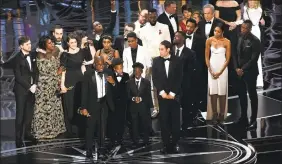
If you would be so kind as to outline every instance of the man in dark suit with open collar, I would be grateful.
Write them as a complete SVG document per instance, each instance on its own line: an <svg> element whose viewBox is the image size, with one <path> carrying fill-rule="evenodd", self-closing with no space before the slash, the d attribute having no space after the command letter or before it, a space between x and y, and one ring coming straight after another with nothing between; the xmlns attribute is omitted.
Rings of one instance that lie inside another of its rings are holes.
<svg viewBox="0 0 282 164"><path fill-rule="evenodd" d="M167 0L164 2L164 6L165 10L161 15L160 14L157 20L159 22L168 25L171 38L170 42L172 43L173 41L175 32L179 30L178 19L176 13L176 3L175 1Z"/></svg>
<svg viewBox="0 0 282 164"><path fill-rule="evenodd" d="M26 139L35 139L31 135L31 124L33 115L35 98L34 94L37 90L38 75L38 71L36 63L36 54L31 54L31 43L29 37L24 36L19 38L18 43L19 41L20 51L13 60L14 66L14 70L13 68L15 79L15 83L14 88L16 103L16 119L15 123L16 139L16 147L23 147L23 132ZM25 128L25 132L23 131Z"/></svg>
<svg viewBox="0 0 282 164"><path fill-rule="evenodd" d="M179 151L178 141L180 137L180 97L182 81L183 73L183 69L181 59L172 54L171 51L172 46L169 41L165 40L160 43L160 56L153 59L152 72L152 76L153 82L157 90L158 96L160 116L161 132L162 139L164 148L160 151L163 153L169 152L173 149L175 153ZM170 143L170 136L172 136L172 143Z"/></svg>
<svg viewBox="0 0 282 164"><path fill-rule="evenodd" d="M193 126L193 122L198 112L197 111L196 102L197 100L195 95L197 95L201 86L198 85L199 82L198 77L198 65L196 59L196 55L194 51L186 47L185 46L184 41L185 43L185 33L181 31L179 31L175 33L174 41L173 54L176 56L180 57L181 60L183 64L183 71L182 90L181 97L182 115L182 119L183 123L182 126L182 130L186 130L189 126Z"/></svg>
<svg viewBox="0 0 282 164"><path fill-rule="evenodd" d="M215 26L219 23L225 24L222 21L216 18L215 18L214 14L215 10L213 5L209 4L208 4L203 7L204 16L204 20L202 20L198 23L199 29L197 30L200 30L200 35L206 38L206 39L210 37L214 36L214 32Z"/></svg>
<svg viewBox="0 0 282 164"><path fill-rule="evenodd" d="M108 110L114 111L115 109L113 98L113 94L115 87L115 82L110 72L106 72L104 69L104 61L102 57L96 57L94 61L94 69L87 70L84 74L84 80L82 84L82 100L80 112L83 115L87 117L86 130L86 157L92 158L92 151L94 132L97 132L98 136L98 143L100 147L100 152L103 156L105 152L104 144L108 112Z"/></svg>
<svg viewBox="0 0 282 164"><path fill-rule="evenodd" d="M113 98L115 106L115 111L110 111L109 113L109 117L108 121L109 123L109 127L108 131L110 135L112 145L121 144L122 144L122 139L124 131L125 125L125 119L127 108L127 104L128 100L127 95L127 83L129 79L129 74L124 72L123 71L123 62L121 58L114 58L112 61L112 65L114 72L113 79L114 77L115 85L115 92L113 96Z"/></svg>
<svg viewBox="0 0 282 164"><path fill-rule="evenodd" d="M241 35L238 40L237 51L237 55L234 55L233 58L234 67L237 74L238 80L237 85L237 89L240 101L241 109L241 116L240 120L247 125L248 121L247 115L248 103L247 92L249 93L249 97L251 101L251 120L248 128L251 129L256 128L256 122L258 107L258 97L256 88L256 84L258 73L258 68L257 61L259 57L260 53L260 48L261 44L259 39L251 33L252 26L252 22L250 20L246 20L241 26Z"/></svg>
<svg viewBox="0 0 282 164"><path fill-rule="evenodd" d="M134 78L133 78L128 81L127 88L128 93L129 109L128 107L132 120L133 143L135 147L138 146L139 127L143 127L143 144L146 145L149 143L149 136L151 128L151 117L150 110L153 106L152 98L151 93L151 85L150 81L146 79L141 76L144 67L142 63L138 62L134 63L132 67L134 70Z"/></svg>

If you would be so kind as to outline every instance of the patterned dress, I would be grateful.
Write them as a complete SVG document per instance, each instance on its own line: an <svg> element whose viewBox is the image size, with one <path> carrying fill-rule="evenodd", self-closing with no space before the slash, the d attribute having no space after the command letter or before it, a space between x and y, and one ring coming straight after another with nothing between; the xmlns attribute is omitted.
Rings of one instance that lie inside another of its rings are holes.
<svg viewBox="0 0 282 164"><path fill-rule="evenodd" d="M60 134L66 131L63 111L61 99L56 96L55 93L58 88L58 82L60 78L57 74L57 70L60 64L58 59L53 56L49 59L45 58L37 59L37 64L39 72L38 90L35 94L35 103L34 114L32 122L32 132L33 136L37 139L49 139L54 138Z"/></svg>

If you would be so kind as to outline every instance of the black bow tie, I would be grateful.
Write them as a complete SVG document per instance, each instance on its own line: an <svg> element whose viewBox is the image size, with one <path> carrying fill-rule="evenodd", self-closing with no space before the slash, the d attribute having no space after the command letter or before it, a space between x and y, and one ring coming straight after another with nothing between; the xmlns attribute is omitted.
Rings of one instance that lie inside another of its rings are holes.
<svg viewBox="0 0 282 164"><path fill-rule="evenodd" d="M146 25L144 24L140 24L140 28L144 27Z"/></svg>
<svg viewBox="0 0 282 164"><path fill-rule="evenodd" d="M103 78L103 73L101 72L97 72L97 74L101 77L99 78Z"/></svg>
<svg viewBox="0 0 282 164"><path fill-rule="evenodd" d="M169 58L163 58L164 62L167 61L171 61L171 59Z"/></svg>
<svg viewBox="0 0 282 164"><path fill-rule="evenodd" d="M174 15L171 15L170 14L169 19L174 18Z"/></svg>
<svg viewBox="0 0 282 164"><path fill-rule="evenodd" d="M192 39L192 36L190 35L186 35L186 40L187 38Z"/></svg>
<svg viewBox="0 0 282 164"><path fill-rule="evenodd" d="M211 24L211 21L206 21L206 24Z"/></svg>
<svg viewBox="0 0 282 164"><path fill-rule="evenodd" d="M123 74L117 74L116 77L123 77Z"/></svg>
<svg viewBox="0 0 282 164"><path fill-rule="evenodd" d="M25 59L26 58L31 55L29 54L24 55Z"/></svg>

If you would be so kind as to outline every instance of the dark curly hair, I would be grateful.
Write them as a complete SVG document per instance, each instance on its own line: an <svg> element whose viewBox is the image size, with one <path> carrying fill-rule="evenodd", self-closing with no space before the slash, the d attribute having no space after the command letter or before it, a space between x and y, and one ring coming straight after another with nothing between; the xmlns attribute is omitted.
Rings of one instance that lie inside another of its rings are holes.
<svg viewBox="0 0 282 164"><path fill-rule="evenodd" d="M72 33L75 35L77 42L78 47L81 47L82 38L86 37L87 35L87 33L85 31L81 30L77 30Z"/></svg>
<svg viewBox="0 0 282 164"><path fill-rule="evenodd" d="M46 44L48 40L51 40L53 43L52 37L48 36L49 35L45 35L41 37L40 38L38 43L38 47L41 49L46 50Z"/></svg>

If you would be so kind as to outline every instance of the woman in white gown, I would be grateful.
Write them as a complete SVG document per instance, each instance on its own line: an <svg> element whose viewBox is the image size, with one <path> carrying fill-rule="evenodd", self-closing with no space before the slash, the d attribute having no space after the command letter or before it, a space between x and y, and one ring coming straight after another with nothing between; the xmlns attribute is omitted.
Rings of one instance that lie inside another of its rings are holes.
<svg viewBox="0 0 282 164"><path fill-rule="evenodd" d="M261 23L263 26L265 23L262 17L263 11L261 7L260 6L260 1L258 0L248 0L243 9L243 19L246 20L252 20L250 21L254 24L253 25L251 32L254 35L260 40L261 40L261 33L259 25ZM262 63L261 56L260 54L258 61L259 74L257 80L257 87L263 87L263 82Z"/></svg>
<svg viewBox="0 0 282 164"><path fill-rule="evenodd" d="M227 108L228 102L227 104L228 90L228 69L227 67L229 63L231 55L231 44L229 40L223 37L223 24L217 24L214 31L214 36L207 39L206 43L205 56L206 64L209 70L208 77L208 95L207 116L207 120L212 120L213 124L217 121L221 123L223 122L226 116L227 112Z"/></svg>

